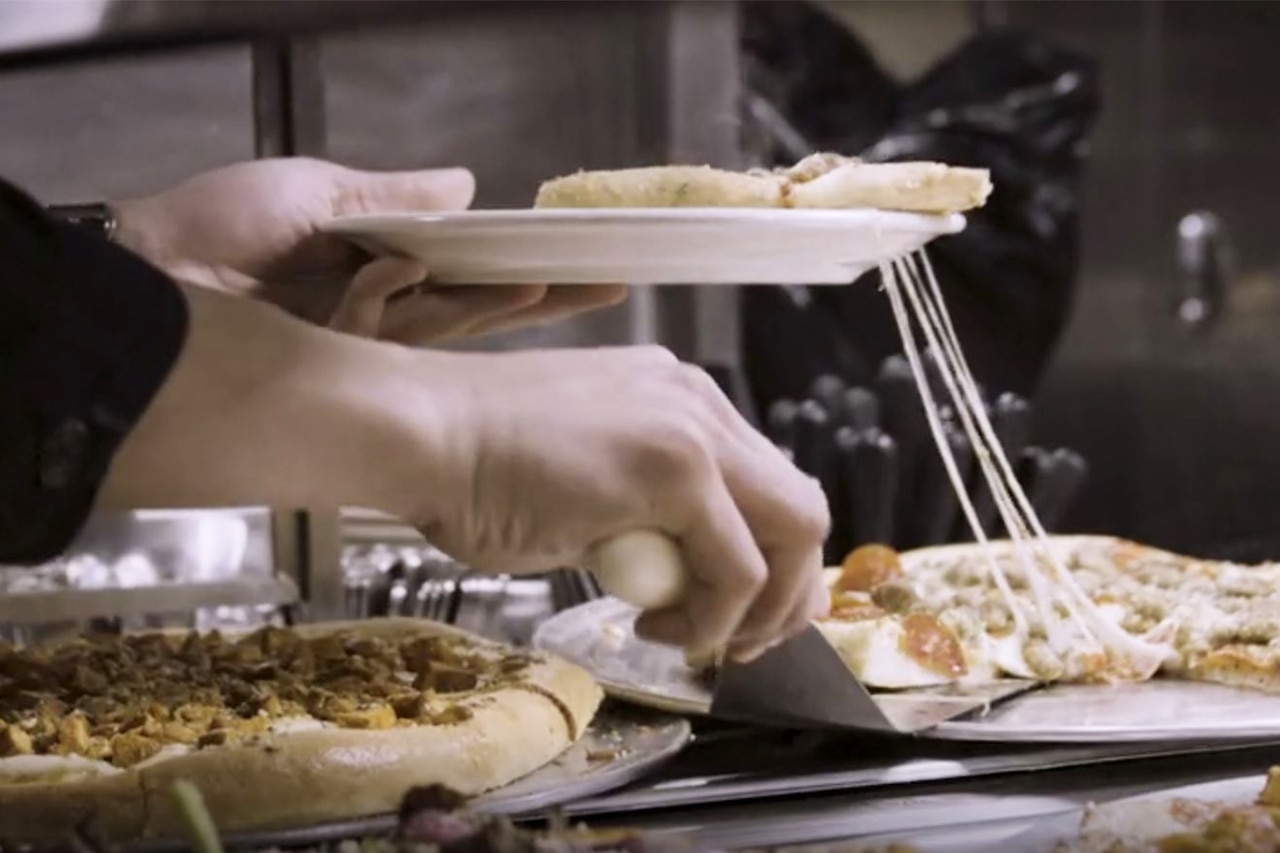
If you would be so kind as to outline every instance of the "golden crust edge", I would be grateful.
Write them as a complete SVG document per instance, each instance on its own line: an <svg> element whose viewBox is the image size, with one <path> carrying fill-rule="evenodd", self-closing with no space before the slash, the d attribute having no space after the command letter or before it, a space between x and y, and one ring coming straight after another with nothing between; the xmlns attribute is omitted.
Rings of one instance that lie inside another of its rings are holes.
<svg viewBox="0 0 1280 853"><path fill-rule="evenodd" d="M782 176L734 172L706 166L656 166L617 170L584 171L546 181L538 189L534 208L568 208L573 209L612 208L746 207L755 208L784 208L786 181Z"/></svg>
<svg viewBox="0 0 1280 853"><path fill-rule="evenodd" d="M230 831L273 827L395 811L404 792L416 785L443 782L467 795L502 787L550 763L582 736L602 701L604 692L585 670L555 655L511 648L443 623L407 618L306 623L290 629L310 638L347 630L369 636L397 635L405 631L466 639L497 650L532 657L525 683L505 687L480 697L471 719L455 725L369 731L334 729L291 732L261 737L255 742L185 754L134 770L78 782L0 786L0 838L32 844L63 840L67 828L92 817L94 830L113 840L174 835L184 828L168 791L174 781L185 778L198 786L220 828ZM441 770L431 759L450 754L455 762L436 774L424 773L418 767ZM282 815L276 804L283 801L305 805ZM280 794L295 785L295 796Z"/></svg>
<svg viewBox="0 0 1280 853"><path fill-rule="evenodd" d="M819 152L790 167L773 170L729 171L707 166L655 166L626 169L582 171L544 181L537 192L534 208L627 208L744 207L830 209L869 208L942 215L983 207L993 190L989 170L925 161L890 163L868 163L841 155Z"/></svg>

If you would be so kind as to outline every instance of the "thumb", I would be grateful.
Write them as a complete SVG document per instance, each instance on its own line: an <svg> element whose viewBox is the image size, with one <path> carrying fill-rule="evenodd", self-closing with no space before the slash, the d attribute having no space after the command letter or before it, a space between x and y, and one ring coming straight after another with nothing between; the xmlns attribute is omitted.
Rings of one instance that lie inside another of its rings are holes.
<svg viewBox="0 0 1280 853"><path fill-rule="evenodd" d="M339 215L369 214L414 211L447 211L464 210L471 204L475 193L475 178L469 170L464 168L392 172L368 172L352 170L347 175L337 206Z"/></svg>

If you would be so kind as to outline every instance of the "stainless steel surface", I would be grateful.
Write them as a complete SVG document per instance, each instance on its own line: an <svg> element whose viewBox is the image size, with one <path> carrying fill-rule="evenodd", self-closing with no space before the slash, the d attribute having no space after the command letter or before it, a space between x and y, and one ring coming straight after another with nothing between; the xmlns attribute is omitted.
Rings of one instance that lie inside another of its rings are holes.
<svg viewBox="0 0 1280 853"><path fill-rule="evenodd" d="M0 625L38 625L44 623L78 622L96 617L139 617L166 614L185 614L204 609L274 606L284 607L295 604L300 600L297 588L286 576L247 576L231 580L146 586L69 589L23 592L6 592L0 595Z"/></svg>
<svg viewBox="0 0 1280 853"><path fill-rule="evenodd" d="M218 510L148 510L94 513L63 557L35 568L0 569L0 625L38 626L45 623L80 622L97 617L181 617L188 620L195 611L198 623L214 628L223 617L236 621L246 618L225 609L296 605L300 593L290 577L275 572L274 529L269 511L264 508Z"/></svg>
<svg viewBox="0 0 1280 853"><path fill-rule="evenodd" d="M858 728L890 732L897 730L897 726L890 722L864 687L857 682L849 668L815 626L810 625L802 632L748 663L737 663L726 659L718 670L709 713L717 718L768 725L795 726L813 725ZM958 713L971 707L952 708Z"/></svg>
<svg viewBox="0 0 1280 853"><path fill-rule="evenodd" d="M414 616L452 624L478 635L520 646L530 644L536 626L554 613L553 588L547 577L486 576L473 571L425 543L398 542L369 544L346 545L341 563L344 598L343 618L370 618L384 616Z"/></svg>
<svg viewBox="0 0 1280 853"><path fill-rule="evenodd" d="M539 815L562 804L623 786L651 773L676 756L690 740L690 724L684 719L626 708L605 707L581 739L554 762L520 780L472 801L475 807L486 812L517 817ZM227 849L251 849L308 845L353 838L387 835L396 828L396 815L380 815L361 819L295 829L229 834L222 839ZM124 853L160 853L187 849L187 845L168 842L149 842L121 846Z"/></svg>
<svg viewBox="0 0 1280 853"><path fill-rule="evenodd" d="M253 83L252 96L255 136L255 154L258 158L296 156L324 157L327 126L320 44L315 39L296 38L257 41L252 48Z"/></svg>
<svg viewBox="0 0 1280 853"><path fill-rule="evenodd" d="M760 801L728 802L719 805L648 813L631 812L592 815L592 826L636 826L655 831L686 832L700 841L730 849L784 844L791 845L855 839L860 843L892 839L914 842L918 839L949 840L964 832L980 838L1005 838L1044 819L1079 808L1090 801L1102 801L1160 790L1176 785L1212 781L1260 772L1280 760L1280 745L1204 753L1106 764L958 779L948 783L885 786Z"/></svg>
<svg viewBox="0 0 1280 853"><path fill-rule="evenodd" d="M989 713L966 720L951 720L928 733L930 737L980 741L1108 743L1143 741L1221 741L1280 737L1280 703L1275 695L1221 686L1157 679L1148 683L1119 685L1060 685L1039 690L995 706Z"/></svg>
<svg viewBox="0 0 1280 853"><path fill-rule="evenodd" d="M564 569L551 573L547 578L554 612L560 612L599 598L603 595L598 583L590 572L580 569Z"/></svg>
<svg viewBox="0 0 1280 853"><path fill-rule="evenodd" d="M828 732L779 732L748 728L710 729L701 725L690 749L652 778L621 791L573 803L566 808L575 816L618 814L801 797L944 782L960 790L981 786L988 777L1088 767L1101 776L1111 771L1103 768L1175 756L1193 766L1211 762L1224 755L1280 751L1280 743L1191 744L1187 743L1048 746L1017 744L973 744Z"/></svg>
<svg viewBox="0 0 1280 853"><path fill-rule="evenodd" d="M253 157L249 50L230 46L114 62L96 62L78 66L6 71L0 75L0 111L9 116L0 139L0 173L47 203L126 198L162 190L202 170Z"/></svg>
<svg viewBox="0 0 1280 853"><path fill-rule="evenodd" d="M324 0L318 3L295 0L186 0L180 3L156 0L7 0L0 7L0 61L13 65L66 62L85 57L136 54L146 50L166 50L223 41L233 41L383 25L445 20L457 15L477 15L476 5L460 0L449 2L407 3L396 0ZM516 2L488 2L483 11L490 14L510 11Z"/></svg>

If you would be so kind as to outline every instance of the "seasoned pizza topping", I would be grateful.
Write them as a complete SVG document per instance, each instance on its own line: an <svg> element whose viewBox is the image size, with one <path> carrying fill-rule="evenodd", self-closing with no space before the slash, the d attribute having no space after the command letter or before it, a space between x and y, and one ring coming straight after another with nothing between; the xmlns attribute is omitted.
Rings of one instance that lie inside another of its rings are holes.
<svg viewBox="0 0 1280 853"><path fill-rule="evenodd" d="M126 768L148 760L167 747L205 748L276 731L317 726L370 730L418 724L451 725L469 719L470 709L454 700L507 683L532 659L496 656L480 645L461 638L417 634L394 639L344 632L309 638L287 629L265 628L235 641L217 634L145 635L88 638L48 648L0 648L0 757L30 754L78 755Z"/></svg>
<svg viewBox="0 0 1280 853"><path fill-rule="evenodd" d="M907 584L888 582L875 587L871 593L871 600L879 607L885 611L892 613L907 613L916 605L918 600L914 592Z"/></svg>
<svg viewBox="0 0 1280 853"><path fill-rule="evenodd" d="M900 642L902 651L926 670L947 676L962 677L967 671L964 654L955 633L933 617L922 613L912 613L903 620L903 634Z"/></svg>
<svg viewBox="0 0 1280 853"><path fill-rule="evenodd" d="M832 594L831 610L828 618L835 621L848 622L862 621L880 618L886 615L884 610L874 603L868 595L861 593L843 593L837 592Z"/></svg>
<svg viewBox="0 0 1280 853"><path fill-rule="evenodd" d="M834 587L838 592L870 592L880 585L893 581L903 576L903 570L897 552L888 546L872 544L859 547L846 556L841 567L841 574Z"/></svg>

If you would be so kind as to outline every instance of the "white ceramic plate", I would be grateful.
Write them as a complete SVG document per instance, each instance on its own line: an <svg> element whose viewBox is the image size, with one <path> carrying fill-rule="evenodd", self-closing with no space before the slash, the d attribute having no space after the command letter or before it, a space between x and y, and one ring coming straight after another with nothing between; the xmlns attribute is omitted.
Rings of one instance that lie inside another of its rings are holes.
<svg viewBox="0 0 1280 853"><path fill-rule="evenodd" d="M348 238L376 254L396 253L420 258L429 264L433 281L443 284L580 283L665 284L848 284L883 261L915 251L936 237L961 231L966 223L963 215L934 216L874 210L685 209L557 209L473 211L454 213L411 213L337 218L323 227L325 231Z"/></svg>

